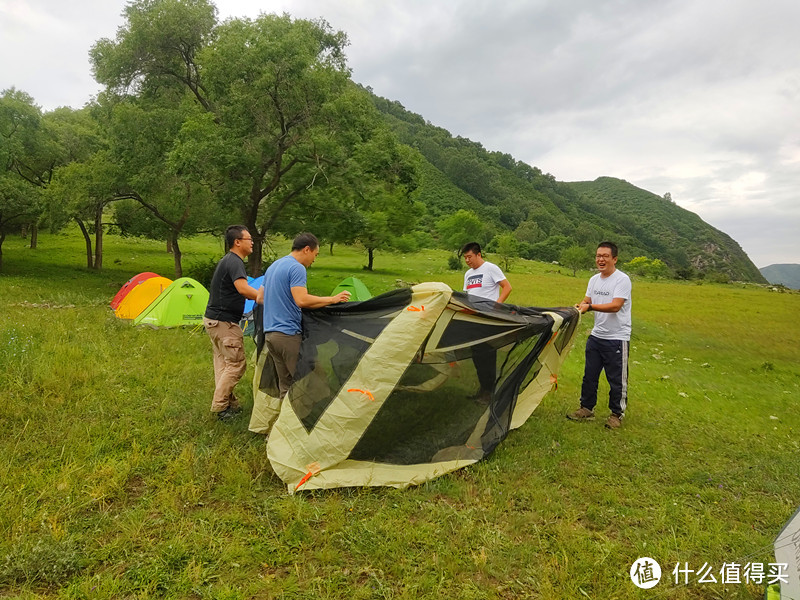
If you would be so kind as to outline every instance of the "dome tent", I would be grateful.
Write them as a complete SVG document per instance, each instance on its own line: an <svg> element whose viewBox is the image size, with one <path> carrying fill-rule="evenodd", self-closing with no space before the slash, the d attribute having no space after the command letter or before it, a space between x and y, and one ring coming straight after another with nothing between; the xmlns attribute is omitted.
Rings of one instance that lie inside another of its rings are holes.
<svg viewBox="0 0 800 600"><path fill-rule="evenodd" d="M110 307L113 309L117 309L119 305L126 296L131 291L140 283L152 277L158 277L157 273L148 272L144 272L138 274L130 279L123 285L110 302Z"/></svg>
<svg viewBox="0 0 800 600"><path fill-rule="evenodd" d="M149 325L157 327L172 327L202 324L203 315L209 300L209 293L204 286L195 280L184 276L174 281L134 319L134 325Z"/></svg>
<svg viewBox="0 0 800 600"><path fill-rule="evenodd" d="M355 277L347 277L338 284L331 293L332 297L343 291L348 291L351 295L349 301L364 301L372 298L372 295L365 284L359 279Z"/></svg>
<svg viewBox="0 0 800 600"><path fill-rule="evenodd" d="M380 295L365 302L350 302L303 312L303 339L294 383L283 402L279 402L275 369L260 334L254 380L254 404L250 430L269 434L267 452L273 468L292 493L297 489L379 485L402 487L419 483L476 462L490 454L511 430L523 424L555 382L558 370L570 347L581 316L575 308L537 309L496 303L458 292L441 283L426 283ZM478 386L475 361L495 359L495 386L488 406L471 399Z"/></svg>
<svg viewBox="0 0 800 600"><path fill-rule="evenodd" d="M124 298L120 303L115 311L115 315L119 318L126 319L134 319L152 303L173 281L169 278L157 276L146 279L134 287Z"/></svg>

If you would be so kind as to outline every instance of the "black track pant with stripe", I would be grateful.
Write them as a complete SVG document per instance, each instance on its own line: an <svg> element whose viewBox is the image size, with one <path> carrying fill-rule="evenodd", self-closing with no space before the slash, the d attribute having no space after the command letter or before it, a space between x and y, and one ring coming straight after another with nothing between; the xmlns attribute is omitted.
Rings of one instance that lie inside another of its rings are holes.
<svg viewBox="0 0 800 600"><path fill-rule="evenodd" d="M597 392L600 373L604 370L610 387L609 396L609 407L612 413L623 415L627 405L628 359L630 341L620 340L605 340L590 335L587 340L585 352L585 369L581 392L580 406L593 410L597 402Z"/></svg>

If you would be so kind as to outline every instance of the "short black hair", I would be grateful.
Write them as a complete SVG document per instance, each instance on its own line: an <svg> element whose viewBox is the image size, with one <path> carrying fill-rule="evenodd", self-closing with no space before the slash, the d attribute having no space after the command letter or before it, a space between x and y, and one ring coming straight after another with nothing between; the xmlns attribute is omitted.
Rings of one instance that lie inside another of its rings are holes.
<svg viewBox="0 0 800 600"><path fill-rule="evenodd" d="M226 245L229 249L233 247L235 241L242 238L244 232L249 232L248 227L241 225L232 225L226 228L225 237Z"/></svg>
<svg viewBox="0 0 800 600"><path fill-rule="evenodd" d="M611 250L612 258L616 258L618 254L618 249L617 245L609 241L605 241L598 244L598 248L607 248Z"/></svg>
<svg viewBox="0 0 800 600"><path fill-rule="evenodd" d="M472 252L477 255L478 254L482 254L482 252L480 244L476 242L469 242L462 247L461 252L462 255L468 252Z"/></svg>
<svg viewBox="0 0 800 600"><path fill-rule="evenodd" d="M319 242L316 236L311 233L305 232L297 235L294 239L292 245L292 251L298 251L308 246L313 250L319 247Z"/></svg>

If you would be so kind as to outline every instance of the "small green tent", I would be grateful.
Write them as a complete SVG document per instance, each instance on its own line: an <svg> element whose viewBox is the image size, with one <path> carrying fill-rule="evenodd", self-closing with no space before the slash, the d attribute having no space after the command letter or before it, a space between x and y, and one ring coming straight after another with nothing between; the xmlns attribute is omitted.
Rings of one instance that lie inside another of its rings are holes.
<svg viewBox="0 0 800 600"><path fill-rule="evenodd" d="M339 283L333 291L331 295L336 295L343 291L349 291L351 295L350 297L350 301L362 301L371 299L372 295L364 283L356 277L347 277Z"/></svg>
<svg viewBox="0 0 800 600"><path fill-rule="evenodd" d="M157 298L134 319L134 325L149 325L157 327L171 327L202 324L202 320L209 298L209 294L205 287L194 279L184 277L176 280L163 291Z"/></svg>

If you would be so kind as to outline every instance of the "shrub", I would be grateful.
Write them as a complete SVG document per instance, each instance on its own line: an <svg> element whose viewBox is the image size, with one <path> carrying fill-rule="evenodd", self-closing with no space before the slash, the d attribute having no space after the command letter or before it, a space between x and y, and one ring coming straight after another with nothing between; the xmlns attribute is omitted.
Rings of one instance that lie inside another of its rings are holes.
<svg viewBox="0 0 800 600"><path fill-rule="evenodd" d="M213 259L206 259L204 260L190 263L184 271L184 276L190 277L196 280L202 284L207 288L210 286L211 280L218 261Z"/></svg>

